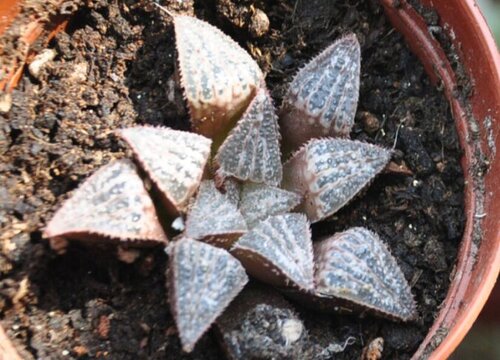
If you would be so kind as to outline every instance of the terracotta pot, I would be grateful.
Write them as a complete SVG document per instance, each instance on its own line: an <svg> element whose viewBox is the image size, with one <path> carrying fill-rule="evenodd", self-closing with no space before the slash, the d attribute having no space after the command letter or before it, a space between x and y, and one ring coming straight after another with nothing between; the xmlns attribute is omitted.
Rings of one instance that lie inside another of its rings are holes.
<svg viewBox="0 0 500 360"><path fill-rule="evenodd" d="M439 42L434 39L424 21L406 1L401 1L398 7L393 0L380 0L393 24L405 37L413 52L419 57L431 79L442 84L453 113L464 155L462 161L465 179L465 205L466 223L453 280L439 314L428 334L413 358L446 359L457 347L479 314L489 295L499 274L500 264L500 223L497 217L500 212L500 196L499 187L500 159L495 152L500 144L500 57L493 38L474 0L445 0L441 1L423 0L421 4L433 8L439 15L440 23L452 40L467 74L474 85L473 95L463 101L456 95L457 85L456 76ZM489 165L488 171L484 175L477 169L486 158Z"/></svg>
<svg viewBox="0 0 500 360"><path fill-rule="evenodd" d="M412 50L419 57L432 81L442 85L452 110L464 155L462 162L466 183L465 192L465 204L466 224L457 262L448 294L432 327L413 358L445 359L454 351L474 322L492 290L500 269L500 223L497 218L500 213L500 157L496 156L497 148L500 154L500 57L494 41L482 15L473 0L421 0L422 4L436 11L440 19L440 24L451 40L467 75L474 85L473 94L468 98L459 97L457 77L441 45L434 37L422 17L404 0L380 0L393 26L403 34ZM64 25L64 19L58 19L56 24L45 24L34 18L26 27L26 32L20 40L29 45L40 40L45 42ZM9 91L15 86L32 54L27 50L25 61L12 64L5 72L9 75L0 81L0 88ZM3 0L0 4L0 34L4 32L19 11L19 0ZM0 327L0 359L19 359L12 345ZM482 164L489 167L487 172L481 174Z"/></svg>

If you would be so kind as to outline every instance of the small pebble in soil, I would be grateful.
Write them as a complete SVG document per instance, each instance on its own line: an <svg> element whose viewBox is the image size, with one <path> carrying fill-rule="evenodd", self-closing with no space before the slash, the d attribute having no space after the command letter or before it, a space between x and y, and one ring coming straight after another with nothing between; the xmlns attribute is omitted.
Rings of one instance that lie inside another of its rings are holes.
<svg viewBox="0 0 500 360"><path fill-rule="evenodd" d="M0 114L6 114L10 111L12 104L12 97L10 93L0 93Z"/></svg>
<svg viewBox="0 0 500 360"><path fill-rule="evenodd" d="M259 9L255 9L253 13L250 18L249 30L251 35L255 37L261 37L265 35L269 30L270 23L268 17L265 12Z"/></svg>
<svg viewBox="0 0 500 360"><path fill-rule="evenodd" d="M381 337L379 337L374 339L363 349L362 358L361 360L378 360L382 358L383 347L384 345L384 339Z"/></svg>
<svg viewBox="0 0 500 360"><path fill-rule="evenodd" d="M33 77L38 78L40 75L40 73L43 69L46 66L54 59L57 54L57 52L53 49L45 49L37 55L28 66L28 69L30 73Z"/></svg>
<svg viewBox="0 0 500 360"><path fill-rule="evenodd" d="M365 131L370 134L374 134L376 132L380 129L380 122L378 118L373 114L367 111L361 111L357 116L361 122Z"/></svg>

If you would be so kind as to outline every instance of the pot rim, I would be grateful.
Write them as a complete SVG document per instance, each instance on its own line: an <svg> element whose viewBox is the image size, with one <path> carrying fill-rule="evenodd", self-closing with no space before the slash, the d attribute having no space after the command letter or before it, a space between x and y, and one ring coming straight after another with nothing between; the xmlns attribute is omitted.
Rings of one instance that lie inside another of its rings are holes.
<svg viewBox="0 0 500 360"><path fill-rule="evenodd" d="M436 360L448 358L461 342L476 320L489 297L498 278L500 271L500 222L497 222L496 229L491 230L495 239L496 248L492 248L491 260L488 265L489 267L468 306L468 311L464 311L459 319L455 323L462 326L454 326L440 345L434 350L430 359ZM482 40L479 44L482 48L482 52L487 55L485 63L489 59L493 85L497 89L496 104L497 108L500 106L500 58L499 51L492 33L484 17L477 4L474 0L466 0L462 2L462 9L470 14L470 17L474 19L472 31L481 35L477 37ZM429 334L417 351L414 357L416 359L419 353L424 350L432 340ZM498 123L500 114L497 110L496 117ZM490 211L491 215L498 212ZM433 326L430 331L434 330Z"/></svg>
<svg viewBox="0 0 500 360"><path fill-rule="evenodd" d="M442 47L432 34L422 16L406 1L380 0L391 22L405 37L409 45L423 64L432 81L442 84L453 114L464 154L462 165L466 182L465 195L466 224L459 252L455 274L439 314L424 340L412 359L445 359L454 351L474 323L492 290L500 270L500 223L490 219L494 214L482 220L482 216L488 213L495 214L500 210L500 196L493 194L488 200L488 189L499 189L494 178L495 168L500 168L500 160L496 157L496 142L500 147L500 139L494 137L491 129L491 144L486 123L487 116L495 116L489 121L500 121L500 57L494 39L486 22L474 0L452 0L446 1L420 0L421 4L437 11L440 19L440 26L446 31L460 56L460 60L476 89L465 102L456 95L458 84L455 73ZM490 157L492 167L482 180L475 177L474 168L486 153ZM482 130L483 137L476 142L472 133L472 122ZM478 119L484 119L480 125ZM465 50L462 45L470 47Z"/></svg>

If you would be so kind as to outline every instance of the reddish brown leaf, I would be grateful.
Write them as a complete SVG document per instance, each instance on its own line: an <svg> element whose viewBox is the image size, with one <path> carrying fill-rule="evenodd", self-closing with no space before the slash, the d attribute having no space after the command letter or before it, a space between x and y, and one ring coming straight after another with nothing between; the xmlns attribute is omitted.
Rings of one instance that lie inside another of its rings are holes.
<svg viewBox="0 0 500 360"><path fill-rule="evenodd" d="M391 151L381 147L361 142L341 139L316 139L309 142L293 155L291 159L284 164L283 188L304 195L303 201L298 209L306 213L311 222L316 222L329 217L345 205L361 190L385 167L391 156Z"/></svg>
<svg viewBox="0 0 500 360"><path fill-rule="evenodd" d="M215 161L218 167L217 176L222 179L231 176L240 180L277 186L282 181L282 172L279 129L271 97L265 89L260 89L248 108L219 149Z"/></svg>
<svg viewBox="0 0 500 360"><path fill-rule="evenodd" d="M237 241L231 250L232 254L239 259L247 271L253 276L264 282L281 287L294 287L305 290L312 290L314 286L313 275L313 256L311 235L308 222L304 214L284 214L270 217L266 220L261 222Z"/></svg>
<svg viewBox="0 0 500 360"><path fill-rule="evenodd" d="M316 287L315 292L321 298L341 299L381 315L402 320L411 320L417 316L416 306L409 286L395 259L390 253L386 245L379 239L378 235L364 228L355 227L314 244L314 253L316 269L315 276Z"/></svg>
<svg viewBox="0 0 500 360"><path fill-rule="evenodd" d="M159 191L164 205L170 213L175 214L186 211L190 198L194 195L200 184L204 169L210 153L211 140L199 135L183 131L179 131L164 127L156 127L141 126L118 130L118 134L127 142L132 149L136 158L156 187Z"/></svg>
<svg viewBox="0 0 500 360"><path fill-rule="evenodd" d="M125 242L140 246L151 244L164 244L168 241L161 227L153 204L132 162L128 160L117 160L103 167L86 180L72 195L55 214L44 231L44 235L49 238L63 238L86 241L113 242Z"/></svg>
<svg viewBox="0 0 500 360"><path fill-rule="evenodd" d="M292 151L310 139L328 136L348 136L353 125L359 94L360 70L360 47L355 34L349 34L336 41L301 69L290 85L288 92L284 99L280 115L280 123L284 140L288 149Z"/></svg>
<svg viewBox="0 0 500 360"><path fill-rule="evenodd" d="M247 106L256 93L257 88L263 80L263 74L256 63L247 52L240 47L236 42L216 28L206 22L187 16L174 16L177 50L182 84L190 111L193 130L196 132L211 138L225 134Z"/></svg>
<svg viewBox="0 0 500 360"><path fill-rule="evenodd" d="M247 227L245 221L233 201L229 198L227 194L223 194L216 189L213 181L203 181L196 199L188 215L186 223L186 236L195 239L204 241L222 247L229 248L237 238L247 231Z"/></svg>

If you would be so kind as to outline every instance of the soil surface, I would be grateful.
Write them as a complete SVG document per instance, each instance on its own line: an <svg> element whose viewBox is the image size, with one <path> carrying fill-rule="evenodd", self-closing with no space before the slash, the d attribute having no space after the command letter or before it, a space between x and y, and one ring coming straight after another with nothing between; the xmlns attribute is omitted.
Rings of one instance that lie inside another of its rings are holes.
<svg viewBox="0 0 500 360"><path fill-rule="evenodd" d="M98 167L125 155L126 149L112 134L113 130L136 124L165 125L180 129L189 129L188 116L174 81L175 49L171 19L150 4L131 1L90 0L66 4L65 12L74 12L65 32L60 33L48 44L56 53L54 60L47 62L35 76L27 71L12 96L12 109L0 117L0 237L3 243L0 258L0 305L1 323L24 359L105 358L109 359L170 358L219 359L222 354L213 332L205 335L191 355L183 354L168 307L164 276L167 260L163 249L142 251L140 259L132 265L125 265L109 254L75 245L60 257L49 248L40 231L71 191ZM337 1L321 0L260 1L246 0L177 1L163 2L172 12L193 14L219 27L239 42L258 62L267 75L266 81L278 106L287 84L300 67L339 36L349 31L356 32L362 47L362 68L360 100L352 138L395 148L393 162L406 171L382 173L365 193L336 215L331 221L314 226L313 233L316 238L359 224L376 231L388 244L412 287L420 315L416 322L405 324L363 315L320 315L294 305L306 323L320 324L341 342L352 336L356 340L335 358L359 359L363 347L377 336L385 338L384 359L407 359L413 354L432 323L447 292L463 228L463 179L459 161L461 154L452 117L443 94L430 84L423 68L385 18L377 1L341 0ZM260 10L271 20L268 30Z"/></svg>

